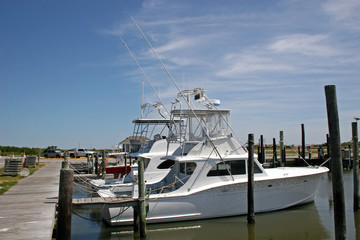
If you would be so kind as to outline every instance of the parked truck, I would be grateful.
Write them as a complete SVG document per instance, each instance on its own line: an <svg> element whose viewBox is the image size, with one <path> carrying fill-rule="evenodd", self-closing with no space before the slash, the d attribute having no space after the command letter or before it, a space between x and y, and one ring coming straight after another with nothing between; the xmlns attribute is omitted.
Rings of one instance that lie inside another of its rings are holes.
<svg viewBox="0 0 360 240"><path fill-rule="evenodd" d="M96 152L88 150L84 148L76 148L72 150L68 152L68 153L71 159L72 158L76 158L74 157L78 158L83 157L93 156Z"/></svg>

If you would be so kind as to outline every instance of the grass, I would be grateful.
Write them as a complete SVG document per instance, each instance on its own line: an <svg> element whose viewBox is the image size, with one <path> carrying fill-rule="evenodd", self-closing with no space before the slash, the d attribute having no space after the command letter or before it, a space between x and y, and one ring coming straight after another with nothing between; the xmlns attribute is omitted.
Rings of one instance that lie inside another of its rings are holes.
<svg viewBox="0 0 360 240"><path fill-rule="evenodd" d="M21 179L25 178L25 177L20 175L14 176L3 176L4 168L0 168L0 195L1 195L7 191L13 186L17 184ZM27 168L29 170L30 174L31 175L46 164L42 163L41 163L37 165L35 166L37 167Z"/></svg>

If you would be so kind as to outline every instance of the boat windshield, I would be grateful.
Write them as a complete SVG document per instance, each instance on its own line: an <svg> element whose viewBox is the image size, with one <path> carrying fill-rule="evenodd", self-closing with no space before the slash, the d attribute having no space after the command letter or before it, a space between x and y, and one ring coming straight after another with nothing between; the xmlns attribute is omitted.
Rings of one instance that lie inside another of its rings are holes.
<svg viewBox="0 0 360 240"><path fill-rule="evenodd" d="M232 160L230 161L220 162L215 165L215 166L211 168L207 175L208 177L219 176L230 175L229 172L233 175L245 175L246 173L246 165L245 160ZM262 171L257 164L254 164L254 173L257 174L262 173Z"/></svg>
<svg viewBox="0 0 360 240"><path fill-rule="evenodd" d="M230 113L228 112L221 112L214 110L216 111L211 111L207 113L206 120L207 129L209 137L212 138L218 137L229 136L231 133L229 126L230 124Z"/></svg>
<svg viewBox="0 0 360 240"><path fill-rule="evenodd" d="M177 109L172 111L172 116L176 119L181 119L180 124L172 129L171 134L173 134L177 139L182 138L187 141L201 141L205 139L207 134L211 138L222 137L226 137L231 135L230 122L230 110L217 110L213 109L201 110L179 110Z"/></svg>

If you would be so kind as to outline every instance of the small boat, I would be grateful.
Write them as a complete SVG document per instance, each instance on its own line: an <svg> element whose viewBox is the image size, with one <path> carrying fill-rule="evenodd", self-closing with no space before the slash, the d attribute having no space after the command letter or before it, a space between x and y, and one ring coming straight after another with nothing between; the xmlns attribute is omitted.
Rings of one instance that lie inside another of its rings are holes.
<svg viewBox="0 0 360 240"><path fill-rule="evenodd" d="M247 171L248 151L233 136L230 124L230 110L218 109L208 97L203 89L181 91L178 96L184 97L188 109L181 109L186 104L178 104L179 108L172 108L171 119L181 120L173 124L168 139L176 139L181 144L172 154L162 157L161 167L168 170L167 175L159 181L145 182L148 202L149 206L146 219L147 223L157 223L204 219L242 215L247 213ZM256 213L279 210L314 201L320 180L324 174L328 172L327 167L281 167L270 169L264 169L255 156L254 163L254 208ZM103 219L110 225L131 225L133 221L133 209L117 208L104 208L102 212ZM138 184L133 184L131 195L134 199L138 197ZM109 190L105 196L123 197L122 193ZM206 109L194 108L195 104L202 104ZM140 154L140 161L144 161Z"/></svg>

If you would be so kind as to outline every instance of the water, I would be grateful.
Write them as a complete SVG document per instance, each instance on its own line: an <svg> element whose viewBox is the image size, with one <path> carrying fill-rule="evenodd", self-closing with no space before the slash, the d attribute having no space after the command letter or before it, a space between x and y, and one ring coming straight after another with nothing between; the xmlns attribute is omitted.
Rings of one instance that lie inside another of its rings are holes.
<svg viewBox="0 0 360 240"><path fill-rule="evenodd" d="M318 195L314 203L309 204L285 210L255 215L255 225L248 225L246 216L216 219L165 224L148 225L148 234L147 239L177 239L181 240L194 239L204 239L208 240L213 239L229 240L236 239L266 239L270 240L287 239L297 240L312 239L335 239L334 225L331 174L325 176L321 181ZM82 211L72 215L72 239L84 239L88 240L95 239L134 239L132 227L109 227L101 221L101 215L100 211ZM344 171L344 179L346 206L346 217L347 239L360 239L360 212L353 213L353 176L352 171ZM84 197L84 195L75 190L74 197ZM83 218L93 219L90 221Z"/></svg>

